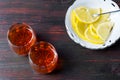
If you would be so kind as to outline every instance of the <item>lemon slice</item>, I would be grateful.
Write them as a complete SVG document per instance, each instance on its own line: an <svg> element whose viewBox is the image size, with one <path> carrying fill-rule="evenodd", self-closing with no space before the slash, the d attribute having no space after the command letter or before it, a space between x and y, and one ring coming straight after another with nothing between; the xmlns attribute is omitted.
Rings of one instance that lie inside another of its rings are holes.
<svg viewBox="0 0 120 80"><path fill-rule="evenodd" d="M71 20L72 28L74 31L76 35L77 33L78 37L79 37L83 40L87 40L86 39L84 35L84 33L88 25L79 21L78 20L75 15L74 11L72 11L71 14Z"/></svg>
<svg viewBox="0 0 120 80"><path fill-rule="evenodd" d="M105 41L108 37L109 36L111 31L114 24L111 22L105 22L100 24L99 24L97 29L97 33L100 38Z"/></svg>
<svg viewBox="0 0 120 80"><path fill-rule="evenodd" d="M85 36L90 43L97 44L103 44L104 42L101 38L97 37L96 37L91 33L91 29L92 28L88 27L85 32Z"/></svg>
<svg viewBox="0 0 120 80"><path fill-rule="evenodd" d="M89 8L85 7L79 7L73 10L74 11L76 16L80 22L88 23L92 23L98 20L99 18L99 16L95 17L94 18L93 14L99 14L100 12L100 8L96 9Z"/></svg>
<svg viewBox="0 0 120 80"><path fill-rule="evenodd" d="M90 33L95 37L98 38L99 36L97 34L96 29L94 29L94 25L92 24L89 25L90 29Z"/></svg>
<svg viewBox="0 0 120 80"><path fill-rule="evenodd" d="M78 23L76 26L76 33L81 39L86 40L87 40L85 37L84 33L88 26L89 25L79 22Z"/></svg>

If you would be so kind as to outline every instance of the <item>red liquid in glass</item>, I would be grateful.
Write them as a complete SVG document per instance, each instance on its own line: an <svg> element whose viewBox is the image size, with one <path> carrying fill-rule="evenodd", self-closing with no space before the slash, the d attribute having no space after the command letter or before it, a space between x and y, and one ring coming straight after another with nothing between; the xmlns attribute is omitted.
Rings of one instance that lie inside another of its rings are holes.
<svg viewBox="0 0 120 80"><path fill-rule="evenodd" d="M48 73L52 72L55 68L57 63L58 57L57 53L54 47L50 44L46 42L41 41L41 42L36 44L31 48L29 56L29 61L32 67L36 72L45 74Z"/></svg>
<svg viewBox="0 0 120 80"><path fill-rule="evenodd" d="M24 23L19 23L12 25L9 30L8 33L8 41L10 45L10 46L17 54L22 55L27 55L32 45L36 42L36 38L34 33L31 27Z"/></svg>

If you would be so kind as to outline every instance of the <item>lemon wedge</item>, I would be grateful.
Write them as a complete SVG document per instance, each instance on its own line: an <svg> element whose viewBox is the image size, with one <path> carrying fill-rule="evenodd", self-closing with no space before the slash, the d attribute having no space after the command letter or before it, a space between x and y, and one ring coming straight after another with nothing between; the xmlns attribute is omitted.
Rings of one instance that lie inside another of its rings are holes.
<svg viewBox="0 0 120 80"><path fill-rule="evenodd" d="M93 14L99 14L100 12L100 8L96 9L89 8L85 7L79 7L73 10L74 11L76 16L80 22L87 23L92 23L98 20L99 18L99 16L95 17L94 18Z"/></svg>
<svg viewBox="0 0 120 80"><path fill-rule="evenodd" d="M113 22L106 22L99 24L97 29L97 33L100 38L105 41L106 41L106 40L109 36L111 31L114 24Z"/></svg>
<svg viewBox="0 0 120 80"><path fill-rule="evenodd" d="M85 36L90 43L97 44L103 44L105 42L100 38L95 36L91 33L91 29L92 28L88 27L85 32L85 34L84 32Z"/></svg>

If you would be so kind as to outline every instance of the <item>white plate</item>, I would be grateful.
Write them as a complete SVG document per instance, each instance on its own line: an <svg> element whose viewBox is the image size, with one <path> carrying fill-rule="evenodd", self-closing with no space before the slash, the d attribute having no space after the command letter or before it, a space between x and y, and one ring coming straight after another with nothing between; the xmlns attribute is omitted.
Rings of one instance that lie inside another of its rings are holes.
<svg viewBox="0 0 120 80"><path fill-rule="evenodd" d="M110 0L77 0L68 8L65 19L65 24L67 32L69 36L72 40L78 44L79 44L84 47L86 48L93 49L102 49L112 45L114 43L120 38L120 12L114 13L113 12L110 16L111 21L114 22L114 26L111 33L109 37L105 43L100 45L92 44L88 42L84 41L77 36L72 29L72 26L70 20L70 15L72 10L80 6L84 6L92 8L101 8L106 11L110 11L119 10L119 7L118 6L114 1Z"/></svg>

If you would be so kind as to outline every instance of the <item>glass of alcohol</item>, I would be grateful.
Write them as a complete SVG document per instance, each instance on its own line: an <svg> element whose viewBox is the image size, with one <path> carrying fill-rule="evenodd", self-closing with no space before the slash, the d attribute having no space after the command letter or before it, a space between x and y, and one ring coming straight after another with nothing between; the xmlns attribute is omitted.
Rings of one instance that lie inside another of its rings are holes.
<svg viewBox="0 0 120 80"><path fill-rule="evenodd" d="M9 44L11 48L16 54L24 56L27 55L31 47L32 46L33 46L36 41L36 37L34 32L32 28L28 25L24 23L15 23L17 24L13 24L9 29L7 33L7 39Z"/></svg>
<svg viewBox="0 0 120 80"><path fill-rule="evenodd" d="M40 41L39 43L34 44L30 50L29 55L29 62L34 71L38 72L39 73L46 74L52 72L56 67L58 59L58 56L56 51L53 45L49 43L44 41Z"/></svg>

